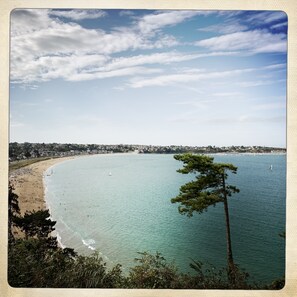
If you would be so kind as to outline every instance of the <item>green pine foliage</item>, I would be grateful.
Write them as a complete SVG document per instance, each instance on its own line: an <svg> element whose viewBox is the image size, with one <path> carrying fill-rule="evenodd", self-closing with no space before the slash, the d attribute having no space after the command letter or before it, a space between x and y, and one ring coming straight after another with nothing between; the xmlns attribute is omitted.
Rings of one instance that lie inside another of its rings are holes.
<svg viewBox="0 0 297 297"><path fill-rule="evenodd" d="M176 155L174 157L175 159L183 162L183 168L179 169L178 172L183 174L187 174L191 173L196 175L194 180L180 187L180 192L178 196L171 199L171 203L179 203L178 209L181 214L186 214L190 217L192 217L194 212L202 213L206 211L208 207L217 203L222 202L224 205L226 232L227 251L228 271L228 275L229 281L232 285L236 284L237 269L233 259L233 256L231 244L231 235L229 217L228 203L227 198L233 194L239 192L239 189L232 185L226 183L228 176L227 172L231 170L232 174L237 172L237 168L233 164L223 163L215 163L213 157L202 155L188 154Z"/></svg>
<svg viewBox="0 0 297 297"><path fill-rule="evenodd" d="M40 210L38 211L26 212L23 217L17 217L15 218L15 222L20 229L25 233L27 239L29 237L48 238L51 233L51 232L55 230L54 226L57 222L50 220L50 215L48 210Z"/></svg>
<svg viewBox="0 0 297 297"><path fill-rule="evenodd" d="M206 155L196 155L187 153L182 155L175 155L174 158L179 161L182 161L184 167L176 171L183 174L195 174L195 180L188 183L180 187L180 192L178 196L171 199L171 203L180 203L178 209L181 214L186 214L190 217L193 216L193 212L204 213L209 206L224 201L226 197L230 197L233 193L237 193L240 191L234 186L224 183L228 176L227 171L231 171L232 173L236 173L237 169L234 165L223 163L213 163L214 158Z"/></svg>

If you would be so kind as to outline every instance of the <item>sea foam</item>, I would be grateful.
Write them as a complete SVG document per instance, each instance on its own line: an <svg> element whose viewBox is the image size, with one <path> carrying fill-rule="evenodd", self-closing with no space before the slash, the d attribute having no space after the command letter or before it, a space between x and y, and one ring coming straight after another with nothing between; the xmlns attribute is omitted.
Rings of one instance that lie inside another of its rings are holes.
<svg viewBox="0 0 297 297"><path fill-rule="evenodd" d="M89 248L90 249L94 251L97 249L93 246L91 245L93 245L97 242L93 239L82 239L83 244Z"/></svg>

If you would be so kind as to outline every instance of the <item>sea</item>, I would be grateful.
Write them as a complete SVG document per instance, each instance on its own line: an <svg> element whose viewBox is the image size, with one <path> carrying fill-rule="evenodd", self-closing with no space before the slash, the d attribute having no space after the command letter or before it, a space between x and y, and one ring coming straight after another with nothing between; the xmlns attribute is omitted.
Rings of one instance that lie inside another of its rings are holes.
<svg viewBox="0 0 297 297"><path fill-rule="evenodd" d="M223 203L218 203L215 207L211 206L202 214L196 213L190 218L178 213L178 204L172 204L171 199L179 194L180 186L194 179L194 175L176 173L183 163L174 159L172 154L132 154L105 154L82 157L58 163L45 172L44 177L46 200L52 218L56 223L56 234L61 246L74 248L79 254L88 255L97 251L110 268L120 262L124 273L128 273L130 268L136 265L135 258L140 258L138 252L161 253L169 263L174 263L181 272L192 272L189 264L193 261L200 261L218 269L226 267L227 262L226 241L226 230ZM231 230L231 236L234 262L250 274L250 281L264 284L285 276L285 239L278 235L286 230L286 154L217 154L213 156L215 162L231 163L238 167L237 174L229 173L227 183L235 186L241 190L228 199Z"/></svg>

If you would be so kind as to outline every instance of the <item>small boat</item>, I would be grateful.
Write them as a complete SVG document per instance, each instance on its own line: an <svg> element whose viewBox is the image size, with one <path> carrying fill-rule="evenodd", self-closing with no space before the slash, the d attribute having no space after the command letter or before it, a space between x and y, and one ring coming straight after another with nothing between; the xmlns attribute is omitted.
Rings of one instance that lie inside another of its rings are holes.
<svg viewBox="0 0 297 297"><path fill-rule="evenodd" d="M112 176L112 174L113 173L109 172L109 176Z"/></svg>
<svg viewBox="0 0 297 297"><path fill-rule="evenodd" d="M272 164L271 166L270 164L270 170L274 169L273 168Z"/></svg>

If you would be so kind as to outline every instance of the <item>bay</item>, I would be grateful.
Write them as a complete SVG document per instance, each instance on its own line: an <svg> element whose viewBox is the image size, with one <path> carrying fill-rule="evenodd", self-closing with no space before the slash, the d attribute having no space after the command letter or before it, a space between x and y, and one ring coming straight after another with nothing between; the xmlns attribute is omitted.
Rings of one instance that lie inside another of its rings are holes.
<svg viewBox="0 0 297 297"><path fill-rule="evenodd" d="M177 205L171 203L170 199L178 195L180 186L195 177L190 175L183 175L176 172L183 165L170 155L146 154L109 154L83 157L61 163L49 168L44 178L46 189L46 199L53 220L57 221L56 227L58 238L63 246L71 247L80 253L87 254L97 250L110 267L117 263L122 264L125 272L136 263L132 260L138 256L137 252L148 251L152 253L159 252L169 261L174 261L181 271L190 271L189 264L192 259L211 264L218 268L226 266L226 252L225 223L223 205L218 204L214 207L210 207L206 213L196 214L191 218L178 214ZM238 174L229 174L228 183L236 185L241 191L229 199L232 245L235 262L247 271L254 281L266 283L285 275L285 240L279 236L285 229L286 183L286 155L265 154L267 155L228 154L214 156L215 161L231 163L238 167Z"/></svg>

